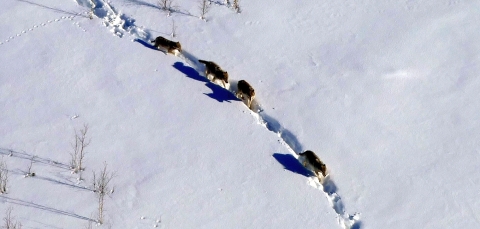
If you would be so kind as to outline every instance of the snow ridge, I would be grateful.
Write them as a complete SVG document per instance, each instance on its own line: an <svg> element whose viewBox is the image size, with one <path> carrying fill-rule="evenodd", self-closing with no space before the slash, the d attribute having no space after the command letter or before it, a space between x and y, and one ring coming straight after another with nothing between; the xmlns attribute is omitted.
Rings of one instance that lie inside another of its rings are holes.
<svg viewBox="0 0 480 229"><path fill-rule="evenodd" d="M103 0L76 0L79 5L91 8L93 15L103 20L103 25L109 28L114 35L122 38L126 32L130 34L135 38L131 41L136 41L147 47L155 49L149 42L151 35L143 29L134 24L135 20L122 14L116 10L110 3ZM280 138L279 140L298 161L299 153L305 151L294 134L284 127L275 119L266 113L257 99L253 99L251 113L256 119L258 124L262 125L268 130L274 133ZM360 213L356 213L352 215L346 213L345 206L340 196L336 191L337 189L335 184L331 178L327 177L323 184L319 183L315 178L310 177L307 182L312 186L323 192L326 196L337 215L339 225L344 229L359 229L361 226ZM198 72L202 76L207 78L204 73L206 67L198 61L198 58L184 49L175 55ZM225 89L235 96L237 91L237 85L238 81L230 80Z"/></svg>

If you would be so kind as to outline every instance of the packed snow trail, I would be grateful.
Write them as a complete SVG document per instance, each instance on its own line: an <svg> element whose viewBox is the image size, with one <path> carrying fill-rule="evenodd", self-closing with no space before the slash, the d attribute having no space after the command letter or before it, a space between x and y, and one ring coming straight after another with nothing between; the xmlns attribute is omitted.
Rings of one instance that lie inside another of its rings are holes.
<svg viewBox="0 0 480 229"><path fill-rule="evenodd" d="M109 29L112 34L121 38L122 38L126 32L135 38L133 40L137 39L146 40L150 39L150 34L142 28L135 25L135 20L123 14L119 11L114 8L110 3L103 0L76 0L77 4L90 9L88 13L91 18L95 17L103 20L102 24Z"/></svg>
<svg viewBox="0 0 480 229"><path fill-rule="evenodd" d="M103 20L103 25L110 29L113 34L121 38L127 33L135 38L131 41L136 41L150 48L154 47L150 43L151 35L142 28L135 25L135 20L120 13L109 3L102 0L76 0L79 5L90 8L93 15ZM251 113L257 121L257 123L263 126L268 130L276 134L279 138L279 140L298 161L298 153L305 151L295 135L287 129L286 129L275 119L266 113L257 99L253 99ZM344 229L359 229L361 226L360 213L356 213L352 215L346 213L345 206L339 194L336 193L336 186L330 176L322 184L312 177L308 177L308 181L309 185L323 192L326 196L338 217L338 224ZM198 58L184 49L175 55L182 60L202 76L208 79L204 74L205 66L198 61ZM235 96L237 92L237 85L238 81L232 80L228 80L230 81L226 86L225 90L227 90Z"/></svg>
<svg viewBox="0 0 480 229"><path fill-rule="evenodd" d="M345 206L340 196L336 191L336 185L329 175L322 184L314 177L308 177L308 183L313 187L324 192L332 207L335 211L338 217L338 222L341 227L345 229L357 229L361 227L360 214L355 212L352 216L346 212ZM258 124L262 125L268 130L276 134L280 139L281 144L285 146L291 154L293 156L298 160L298 154L305 150L292 132L285 128L275 119L267 114L258 101L255 98L252 103L252 108L250 112L255 118ZM201 75L205 77L204 72L204 65L198 62L198 58L184 50L178 56ZM238 81L231 80L225 89L235 95L236 95Z"/></svg>
<svg viewBox="0 0 480 229"><path fill-rule="evenodd" d="M345 229L356 229L360 228L361 222L359 213L355 213L351 215L346 212L345 206L339 194L336 193L337 189L334 182L330 176L327 176L322 184L318 181L317 177L313 176L308 178L309 185L323 192L326 196L337 215L339 225ZM288 149L292 156L299 160L299 153L303 152L304 150L295 135L285 128L276 120L272 117L266 114L265 110L260 110L260 112L251 111L251 113L257 120L258 124L262 125L268 130L276 134L280 138L280 142Z"/></svg>

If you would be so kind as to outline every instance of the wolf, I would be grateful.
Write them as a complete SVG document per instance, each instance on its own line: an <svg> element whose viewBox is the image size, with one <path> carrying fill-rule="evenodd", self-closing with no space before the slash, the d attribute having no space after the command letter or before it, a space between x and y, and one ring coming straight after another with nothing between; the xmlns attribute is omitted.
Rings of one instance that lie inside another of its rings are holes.
<svg viewBox="0 0 480 229"><path fill-rule="evenodd" d="M174 51L182 52L181 45L179 42L175 42L167 39L161 36L160 36L150 42L155 44L153 45L159 49L159 50L162 48L167 50L167 53L170 53L175 55Z"/></svg>
<svg viewBox="0 0 480 229"><path fill-rule="evenodd" d="M251 105L253 100L255 96L255 92L251 85L247 82L244 80L240 80L238 83L238 90L236 94L237 96L243 100L246 96L247 101L247 105L251 110Z"/></svg>
<svg viewBox="0 0 480 229"><path fill-rule="evenodd" d="M199 62L205 64L206 68L205 71L205 75L208 79L208 75L212 75L213 78L212 79L213 82L218 79L222 81L224 88L226 88L226 84L228 84L228 74L227 72L222 70L216 63L211 61L199 60Z"/></svg>
<svg viewBox="0 0 480 229"><path fill-rule="evenodd" d="M319 179L320 183L324 183L321 181L328 175L326 166L319 158L315 153L309 150L299 154L300 156L300 160L305 168L306 168L314 172L314 173L317 177Z"/></svg>

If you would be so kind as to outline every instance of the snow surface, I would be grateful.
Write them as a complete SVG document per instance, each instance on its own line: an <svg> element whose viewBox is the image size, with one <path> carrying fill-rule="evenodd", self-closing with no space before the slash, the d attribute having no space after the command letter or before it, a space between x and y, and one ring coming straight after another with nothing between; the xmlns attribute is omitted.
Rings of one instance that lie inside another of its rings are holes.
<svg viewBox="0 0 480 229"><path fill-rule="evenodd" d="M480 159L479 139L480 81L480 2L459 0L419 1L369 0L355 1L240 1L241 13L237 14L220 1L213 1L205 21L199 19L198 1L175 0L176 9L169 18L152 0L118 0L107 2L100 0L0 0L0 152L10 171L9 193L0 195L0 213L12 206L12 214L27 228L84 228L96 219L96 202L91 183L92 171L101 170L104 160L116 175L112 182L115 190L106 201L106 222L101 228L459 228L476 228L480 223L480 174L477 170ZM85 163L84 181L78 182L67 166L74 132L85 124L89 124L91 141ZM329 181L321 187L297 161L297 153L311 149L325 162L330 172ZM229 90L208 81L204 76L198 58L214 61L229 72L231 86ZM234 96L236 81L246 79L256 90L255 114ZM167 55L153 48L147 40L162 36L181 42L183 51L179 56ZM35 177L23 177L33 156ZM169 38L173 20L177 26L177 37ZM93 19L88 19L93 4Z"/></svg>

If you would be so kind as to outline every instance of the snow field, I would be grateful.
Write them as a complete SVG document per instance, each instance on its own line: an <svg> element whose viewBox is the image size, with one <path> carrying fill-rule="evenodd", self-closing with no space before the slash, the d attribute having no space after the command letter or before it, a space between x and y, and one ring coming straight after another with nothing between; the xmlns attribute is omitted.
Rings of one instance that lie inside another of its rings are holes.
<svg viewBox="0 0 480 229"><path fill-rule="evenodd" d="M45 161L65 162L69 148L69 136L85 122L92 127L92 149L87 165L89 169L99 168L104 160L117 171L116 192L107 207L109 224L126 228L162 227L167 228L252 228L290 228L294 227L349 228L473 228L478 222L476 195L480 178L475 171L478 160L478 89L479 56L478 3L464 1L416 2L408 1L314 2L274 1L244 2L239 15L222 6L213 7L205 22L195 17L196 5L179 0L181 13L166 17L147 1L114 1L100 7L94 21L71 12L85 12L86 8L52 0L47 2L7 1L2 3L0 49L8 55L1 55L0 103L5 110L0 113L1 149L37 156ZM10 194L2 200L14 207L14 212L27 227L61 227L67 225L84 225L95 211L92 199L85 190L69 185L74 179L58 167L34 163L40 178L23 178L18 173ZM255 88L262 111L252 117L249 110L229 92L203 78L201 68L194 65L196 56L218 62L231 76L233 93L236 80L245 79ZM333 181L322 187L312 181L296 160L295 153L306 149L314 150L327 165ZM178 25L178 39L187 51L184 59L162 54L147 47L150 36L168 36L172 20ZM23 170L29 162L19 157L4 157L15 171ZM69 202L51 196L52 191L68 197ZM325 193L327 200L317 191L307 183ZM29 192L32 185L39 190Z"/></svg>

